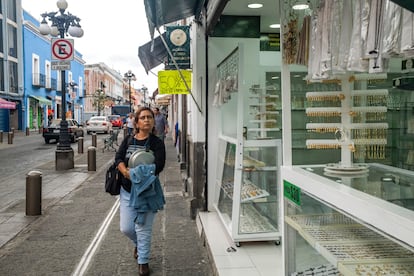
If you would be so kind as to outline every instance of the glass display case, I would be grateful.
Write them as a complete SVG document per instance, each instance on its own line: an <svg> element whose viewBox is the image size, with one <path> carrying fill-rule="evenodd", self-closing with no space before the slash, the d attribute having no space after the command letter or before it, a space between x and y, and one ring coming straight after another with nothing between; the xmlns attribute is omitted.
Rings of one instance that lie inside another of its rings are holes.
<svg viewBox="0 0 414 276"><path fill-rule="evenodd" d="M234 242L239 246L239 242L247 241L272 240L279 244L281 239L280 230L280 210L279 205L280 201L279 168L281 160L281 144L280 140L246 140L240 143L230 138L222 137L219 141L219 154L216 184L216 208L223 223Z"/></svg>
<svg viewBox="0 0 414 276"><path fill-rule="evenodd" d="M337 170L335 164L281 167L281 173L284 189L284 244L290 244L285 249L285 275L414 275L414 172L374 163L369 164L360 164L360 169L352 171L348 170Z"/></svg>

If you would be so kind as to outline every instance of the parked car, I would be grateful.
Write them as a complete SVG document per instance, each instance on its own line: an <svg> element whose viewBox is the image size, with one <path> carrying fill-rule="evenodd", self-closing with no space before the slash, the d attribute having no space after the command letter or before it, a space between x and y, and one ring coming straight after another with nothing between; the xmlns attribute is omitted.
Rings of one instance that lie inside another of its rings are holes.
<svg viewBox="0 0 414 276"><path fill-rule="evenodd" d="M52 119L48 127L44 127L43 129L43 133L42 135L44 139L46 144L47 144L51 141L49 140L54 140L59 141L61 119ZM84 130L83 125L78 123L76 120L72 119L65 119L68 123L68 131L70 139L72 143L76 141L79 137L83 137L84 135Z"/></svg>
<svg viewBox="0 0 414 276"><path fill-rule="evenodd" d="M92 132L99 133L97 132L110 133L108 132L112 129L112 125L107 116L92 116L88 121L86 125L86 130L88 135L89 134Z"/></svg>
<svg viewBox="0 0 414 276"><path fill-rule="evenodd" d="M123 124L122 119L121 121L121 116L119 115L109 115L108 118L112 125L112 127L116 127L121 128Z"/></svg>

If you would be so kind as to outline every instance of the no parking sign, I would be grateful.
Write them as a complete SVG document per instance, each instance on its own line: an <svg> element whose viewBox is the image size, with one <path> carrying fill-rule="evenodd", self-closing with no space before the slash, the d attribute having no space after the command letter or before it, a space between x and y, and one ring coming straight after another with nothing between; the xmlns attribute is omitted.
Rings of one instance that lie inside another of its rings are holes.
<svg viewBox="0 0 414 276"><path fill-rule="evenodd" d="M74 58L74 39L55 38L53 39L52 40L51 48L52 56L52 60L62 61L66 61L73 60Z"/></svg>

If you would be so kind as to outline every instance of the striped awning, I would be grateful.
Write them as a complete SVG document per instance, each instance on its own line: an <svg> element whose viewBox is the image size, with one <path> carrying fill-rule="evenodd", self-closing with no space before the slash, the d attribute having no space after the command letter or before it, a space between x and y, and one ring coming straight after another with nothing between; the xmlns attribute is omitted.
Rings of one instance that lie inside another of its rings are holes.
<svg viewBox="0 0 414 276"><path fill-rule="evenodd" d="M16 104L14 102L8 101L2 98L0 98L0 109L16 109Z"/></svg>

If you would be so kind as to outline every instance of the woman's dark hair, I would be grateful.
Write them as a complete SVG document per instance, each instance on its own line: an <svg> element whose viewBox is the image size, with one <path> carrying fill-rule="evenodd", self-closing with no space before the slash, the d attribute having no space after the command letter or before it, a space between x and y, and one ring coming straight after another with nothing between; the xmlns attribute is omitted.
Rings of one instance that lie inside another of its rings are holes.
<svg viewBox="0 0 414 276"><path fill-rule="evenodd" d="M134 118L135 124L135 126L137 126L136 122L137 123L138 122L140 115L143 111L149 111L154 119L155 116L153 110L151 108L143 106L144 107L139 107L137 111L136 110ZM155 127L155 123L154 121L154 126L151 132L152 134L154 131ZM139 132L139 128L137 127L135 127L136 132L137 133Z"/></svg>

